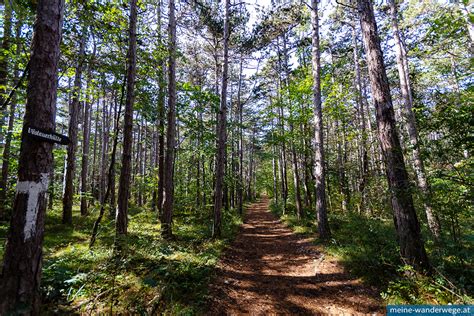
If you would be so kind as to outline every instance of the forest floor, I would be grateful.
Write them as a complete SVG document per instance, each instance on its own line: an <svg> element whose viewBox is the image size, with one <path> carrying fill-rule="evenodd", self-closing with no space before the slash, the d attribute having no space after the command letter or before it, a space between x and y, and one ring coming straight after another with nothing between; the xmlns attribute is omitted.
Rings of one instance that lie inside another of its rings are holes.
<svg viewBox="0 0 474 316"><path fill-rule="evenodd" d="M235 240L223 255L217 267L217 274L210 288L209 314L282 314L366 314L383 313L382 301L376 288L365 285L358 279L345 272L341 264L334 258L324 253L323 248L314 244L311 239L295 233L287 227L269 211L269 199L264 199L248 207L242 228Z"/></svg>

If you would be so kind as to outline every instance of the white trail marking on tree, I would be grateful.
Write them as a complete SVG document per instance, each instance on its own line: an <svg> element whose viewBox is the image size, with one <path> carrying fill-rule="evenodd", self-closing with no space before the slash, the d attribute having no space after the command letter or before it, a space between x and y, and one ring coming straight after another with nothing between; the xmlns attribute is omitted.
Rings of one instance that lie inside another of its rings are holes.
<svg viewBox="0 0 474 316"><path fill-rule="evenodd" d="M20 194L20 193L28 195L27 206L27 212L25 217L24 234L24 241L26 241L32 237L36 232L36 224L38 212L39 200L40 196L47 191L49 184L49 175L46 173L42 173L41 178L39 182L31 181L18 181L16 189L16 194Z"/></svg>

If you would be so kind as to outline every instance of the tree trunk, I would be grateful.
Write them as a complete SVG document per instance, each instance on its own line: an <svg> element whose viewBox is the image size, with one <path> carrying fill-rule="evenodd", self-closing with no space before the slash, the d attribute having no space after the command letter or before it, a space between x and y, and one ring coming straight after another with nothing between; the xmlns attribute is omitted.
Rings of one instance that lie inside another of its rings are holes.
<svg viewBox="0 0 474 316"><path fill-rule="evenodd" d="M111 203L110 207L113 208L115 201L115 166L117 146L118 145L119 127L120 119L122 108L125 91L127 73L124 77L123 82L121 89L121 95L120 100L118 104L118 110L116 103L115 108L116 115L115 117L114 136L112 145L112 149L108 175L107 187L104 198L104 201L107 202L109 195L111 199ZM91 239L89 244L89 248L92 248L95 242L97 235L100 223L104 215L106 207L106 203L103 203L102 203L99 211L99 215L97 219L94 223L93 230L91 235Z"/></svg>
<svg viewBox="0 0 474 316"><path fill-rule="evenodd" d="M83 137L82 153L81 172L81 195L80 212L82 216L86 216L88 213L88 197L86 196L88 191L88 170L89 158L90 136L90 117L91 103L88 98L85 102L84 110ZM89 73L87 76L89 80L91 77L91 70L89 66Z"/></svg>
<svg viewBox="0 0 474 316"><path fill-rule="evenodd" d="M350 198L345 168L345 162L343 150L343 145L345 148L346 140L344 122L341 122L344 127L340 128L339 119L336 119L335 126L335 137L337 141L337 155L338 173L339 191L342 196L342 209L345 213L349 204L349 198ZM341 128L343 130L341 134L341 132Z"/></svg>
<svg viewBox="0 0 474 316"><path fill-rule="evenodd" d="M12 6L10 1L5 1L4 9L3 30L3 36L0 53L0 105L4 105L3 104L7 96L6 95L8 83L9 66L11 39L12 17ZM4 120L5 115L4 110L7 110L3 108L0 112L0 144L2 144L5 133L6 134L3 130Z"/></svg>
<svg viewBox="0 0 474 316"><path fill-rule="evenodd" d="M115 166L118 137L120 130L120 118L122 109L125 90L126 80L126 76L125 74L123 81L121 89L121 93L119 101L115 99L114 114L114 136L112 145L112 149L109 167L107 188L105 200L107 200L107 196L110 195L110 210L116 210L117 203L116 194L116 168Z"/></svg>
<svg viewBox="0 0 474 316"><path fill-rule="evenodd" d="M238 144L239 150L239 174L238 197L238 202L239 214L241 215L243 214L244 184L244 173L243 158L244 154L243 149L244 144L243 129L243 103L239 102L238 101L239 113L239 146Z"/></svg>
<svg viewBox="0 0 474 316"><path fill-rule="evenodd" d="M271 120L271 133L272 139L271 137L272 143L272 160L273 182L273 194L274 202L277 206L279 201L278 196L278 175L277 164L276 160L277 158L275 135L274 130L275 126L274 125L274 120L272 116ZM272 105L272 99L270 99L269 101L270 108ZM274 115L273 110L273 108L271 108L271 114Z"/></svg>
<svg viewBox="0 0 474 316"><path fill-rule="evenodd" d="M64 0L39 0L37 4L37 16L34 26L30 70L19 163L18 179L12 217L5 251L0 286L0 314L4 315L17 313L39 315L40 297L40 287L45 213L47 205L47 193L50 175L53 167L52 143L37 140L27 136L27 127L31 126L54 132L55 126L57 82L57 76L64 4Z"/></svg>
<svg viewBox="0 0 474 316"><path fill-rule="evenodd" d="M162 236L165 238L172 238L172 220L174 205L174 170L176 122L176 30L175 7L175 0L169 0L169 25L168 32L169 37L168 50L169 54L168 69L168 99L167 136L166 151L164 167L164 193L163 208L161 220L161 224Z"/></svg>
<svg viewBox="0 0 474 316"><path fill-rule="evenodd" d="M165 63L163 59L161 62L161 68L159 72L159 83L158 106L158 168L158 184L157 201L158 211L160 215L163 209L164 187L164 176L165 168L164 164L165 160L165 130L165 87L164 71Z"/></svg>
<svg viewBox="0 0 474 316"><path fill-rule="evenodd" d="M226 142L227 134L226 136L227 102L228 64L229 29L230 11L230 0L226 0L225 5L224 37L224 56L223 63L221 95L218 125L218 144L216 162L216 179L214 195L214 215L213 230L212 234L215 239L221 236L221 221L222 203L224 183L226 147Z"/></svg>
<svg viewBox="0 0 474 316"><path fill-rule="evenodd" d="M279 108L279 115L280 135L282 144L281 145L281 152L280 150L281 158L281 163L282 185L282 191L283 209L283 213L286 212L288 196L288 185L287 170L286 147L286 143L284 134L285 132L285 127L283 107L282 104Z"/></svg>
<svg viewBox="0 0 474 316"><path fill-rule="evenodd" d="M318 4L317 0L311 0L312 12L311 11L312 30L312 67L314 83L313 88L314 119L315 125L315 175L316 197L316 209L318 221L318 229L320 238L325 239L329 238L331 234L328 221L327 214L325 179L325 170L324 147L323 141L324 137L323 132L322 107L321 96L321 76L320 53L319 30Z"/></svg>
<svg viewBox="0 0 474 316"><path fill-rule="evenodd" d="M359 123L361 130L361 169L359 187L359 191L361 195L361 211L366 211L367 195L366 191L366 187L369 169L367 147L367 139L368 135L367 133L365 112L364 108L363 99L363 95L359 62L359 51L357 41L357 35L355 22L352 26L353 56L355 79L356 96L358 116L359 118Z"/></svg>
<svg viewBox="0 0 474 316"><path fill-rule="evenodd" d="M106 174L107 156L109 139L110 125L106 99L107 99L107 95L104 87L103 105L102 112L102 143L101 145L100 170L99 188L100 192L100 203L104 203L106 202L104 198L106 187Z"/></svg>
<svg viewBox="0 0 474 316"><path fill-rule="evenodd" d="M130 15L129 34L128 63L127 75L126 98L124 116L123 145L121 172L119 182L118 202L116 216L116 236L122 236L127 234L128 220L128 202L130 195L131 165L132 144L133 140L132 136L133 128L133 115L135 79L136 73L136 55L137 33L137 0L130 0Z"/></svg>
<svg viewBox="0 0 474 316"><path fill-rule="evenodd" d="M7 218L5 213L7 190L8 192L8 178L10 162L10 155L12 136L15 118L15 114L17 102L16 99L16 94L12 98L8 119L8 130L6 131L5 144L2 156L2 171L0 181L0 220ZM19 56L21 52L21 30L22 22L17 20L16 27L16 33L15 37L17 42L16 53ZM16 62L13 77L16 82L19 77L18 62Z"/></svg>
<svg viewBox="0 0 474 316"><path fill-rule="evenodd" d="M91 190L94 197L97 198L97 188L96 173L98 168L96 167L97 155L98 137L99 107L100 101L99 103L99 99L97 102L97 106L94 125L95 125L94 132L93 154L92 155L93 159L92 164L92 173L91 178L92 186ZM91 127L92 125L92 118L91 120Z"/></svg>
<svg viewBox="0 0 474 316"><path fill-rule="evenodd" d="M70 106L69 134L70 142L67 148L67 155L66 166L65 183L63 199L63 206L62 223L68 225L72 225L72 209L74 190L73 179L74 181L76 162L76 156L79 108L80 102L80 96L82 84L82 74L86 43L87 39L86 30L84 26L79 49L78 64L76 68L72 100Z"/></svg>
<svg viewBox="0 0 474 316"><path fill-rule="evenodd" d="M293 137L291 147L292 158L293 168L293 177L294 183L295 197L295 201L297 216L298 219L301 219L302 215L302 203L300 185L300 176L298 166L298 162L294 138L295 131L293 125L292 121L290 124L290 131L293 135Z"/></svg>
<svg viewBox="0 0 474 316"><path fill-rule="evenodd" d="M389 0L392 28L395 43L395 47L397 58L397 65L400 83L401 93L403 101L403 110L407 126L406 126L411 147L413 159L413 167L416 177L418 186L423 195L424 207L429 229L435 238L439 240L441 233L441 228L439 219L434 212L431 203L431 191L427 180L423 161L421 157L416 120L413 110L413 104L412 95L409 77L408 61L405 47L398 24L397 7L394 0Z"/></svg>
<svg viewBox="0 0 474 316"><path fill-rule="evenodd" d="M370 80L372 93L376 110L376 114L379 138L386 168L386 172L389 188L391 192L395 226L398 234L398 239L402 258L409 264L420 270L430 267L421 236L419 224L413 203L408 176L406 170L401 147L395 123L392 101L376 24L372 5L370 0L358 0L358 6Z"/></svg>

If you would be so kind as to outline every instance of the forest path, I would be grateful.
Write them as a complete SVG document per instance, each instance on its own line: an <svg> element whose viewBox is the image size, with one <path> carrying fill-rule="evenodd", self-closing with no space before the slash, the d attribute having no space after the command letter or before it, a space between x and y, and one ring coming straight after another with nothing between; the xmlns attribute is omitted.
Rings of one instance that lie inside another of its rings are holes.
<svg viewBox="0 0 474 316"><path fill-rule="evenodd" d="M209 315L236 314L266 315L271 314L294 314L303 315L326 314L353 314L384 313L377 291L365 286L361 282L344 271L340 263L321 252L321 248L314 245L309 238L295 234L270 212L268 199L263 199L248 208L244 223L236 239L222 257L217 268L217 275L210 287L210 297Z"/></svg>

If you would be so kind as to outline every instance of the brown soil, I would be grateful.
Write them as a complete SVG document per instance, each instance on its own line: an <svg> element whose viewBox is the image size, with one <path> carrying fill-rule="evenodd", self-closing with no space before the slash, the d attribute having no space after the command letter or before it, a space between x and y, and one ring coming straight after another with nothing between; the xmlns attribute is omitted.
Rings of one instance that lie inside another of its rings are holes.
<svg viewBox="0 0 474 316"><path fill-rule="evenodd" d="M210 289L211 294L208 315L237 314L266 315L273 314L313 315L318 314L373 314L384 313L376 289L363 285L360 281L344 271L340 263L322 252L321 248L314 245L311 239L294 233L268 211L268 200L265 199L252 205L247 211L246 219L238 236L223 256L217 268L217 275Z"/></svg>

